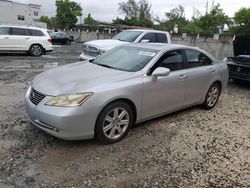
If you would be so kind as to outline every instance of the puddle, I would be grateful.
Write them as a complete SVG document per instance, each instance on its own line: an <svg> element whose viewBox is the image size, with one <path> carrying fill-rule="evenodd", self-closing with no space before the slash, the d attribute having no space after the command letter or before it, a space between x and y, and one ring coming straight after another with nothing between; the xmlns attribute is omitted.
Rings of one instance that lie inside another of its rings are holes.
<svg viewBox="0 0 250 188"><path fill-rule="evenodd" d="M50 63L46 63L44 66L45 70L46 69L54 68L58 66L59 62L54 62Z"/></svg>

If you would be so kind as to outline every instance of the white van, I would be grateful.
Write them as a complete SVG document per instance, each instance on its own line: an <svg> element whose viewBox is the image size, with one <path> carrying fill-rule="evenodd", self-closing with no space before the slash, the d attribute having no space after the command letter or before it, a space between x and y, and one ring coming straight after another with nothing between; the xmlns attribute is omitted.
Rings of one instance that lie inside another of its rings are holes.
<svg viewBox="0 0 250 188"><path fill-rule="evenodd" d="M52 41L46 29L36 27L24 26L4 25L0 25L0 53L7 53L11 52L16 53L28 53L33 56L40 56L45 53L53 50L52 45Z"/></svg>

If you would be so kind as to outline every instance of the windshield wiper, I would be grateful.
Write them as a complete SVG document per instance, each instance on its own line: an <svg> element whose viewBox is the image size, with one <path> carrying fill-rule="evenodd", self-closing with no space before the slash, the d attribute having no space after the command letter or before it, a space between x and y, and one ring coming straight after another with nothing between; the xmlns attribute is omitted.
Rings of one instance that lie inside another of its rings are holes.
<svg viewBox="0 0 250 188"><path fill-rule="evenodd" d="M126 42L127 41L120 39L116 39L120 41Z"/></svg>
<svg viewBox="0 0 250 188"><path fill-rule="evenodd" d="M112 69L114 68L108 65L99 63L94 63L97 65L102 66L108 68L112 68Z"/></svg>

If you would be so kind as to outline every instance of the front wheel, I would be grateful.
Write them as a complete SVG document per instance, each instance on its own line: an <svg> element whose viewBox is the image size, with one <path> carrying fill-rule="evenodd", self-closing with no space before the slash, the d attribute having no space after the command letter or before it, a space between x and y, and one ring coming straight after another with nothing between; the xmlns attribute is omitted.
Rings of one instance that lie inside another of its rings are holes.
<svg viewBox="0 0 250 188"><path fill-rule="evenodd" d="M33 46L32 44L29 50L29 54L32 56L41 56L43 53L43 47L41 45L37 44L33 44Z"/></svg>
<svg viewBox="0 0 250 188"><path fill-rule="evenodd" d="M212 109L216 104L219 98L221 92L221 88L219 84L215 83L209 88L209 89L206 96L205 100L203 104L203 107L206 109Z"/></svg>
<svg viewBox="0 0 250 188"><path fill-rule="evenodd" d="M105 107L102 111L98 117L96 124L96 126L95 135L98 140L105 144L108 144L117 142L126 136L133 123L133 112L131 108L128 104L121 101L117 101L117 102L112 103Z"/></svg>

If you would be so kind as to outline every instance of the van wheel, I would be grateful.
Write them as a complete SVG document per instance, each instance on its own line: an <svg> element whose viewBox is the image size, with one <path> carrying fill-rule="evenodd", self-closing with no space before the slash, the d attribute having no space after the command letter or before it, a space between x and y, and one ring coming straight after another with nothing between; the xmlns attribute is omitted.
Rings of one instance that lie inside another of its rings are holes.
<svg viewBox="0 0 250 188"><path fill-rule="evenodd" d="M33 44L33 46L32 44L29 50L29 54L32 56L41 56L43 53L43 47L41 45L37 44Z"/></svg>
<svg viewBox="0 0 250 188"><path fill-rule="evenodd" d="M212 109L216 104L219 98L221 91L221 86L219 84L215 83L213 83L211 87L210 87L208 91L204 102L203 105L204 108L210 110L208 109Z"/></svg>
<svg viewBox="0 0 250 188"><path fill-rule="evenodd" d="M134 117L133 116L133 112L131 108L128 104L121 101L117 101L106 106L99 115L96 123L95 136L99 141L105 144L108 144L117 142L126 136L128 132L132 126Z"/></svg>

